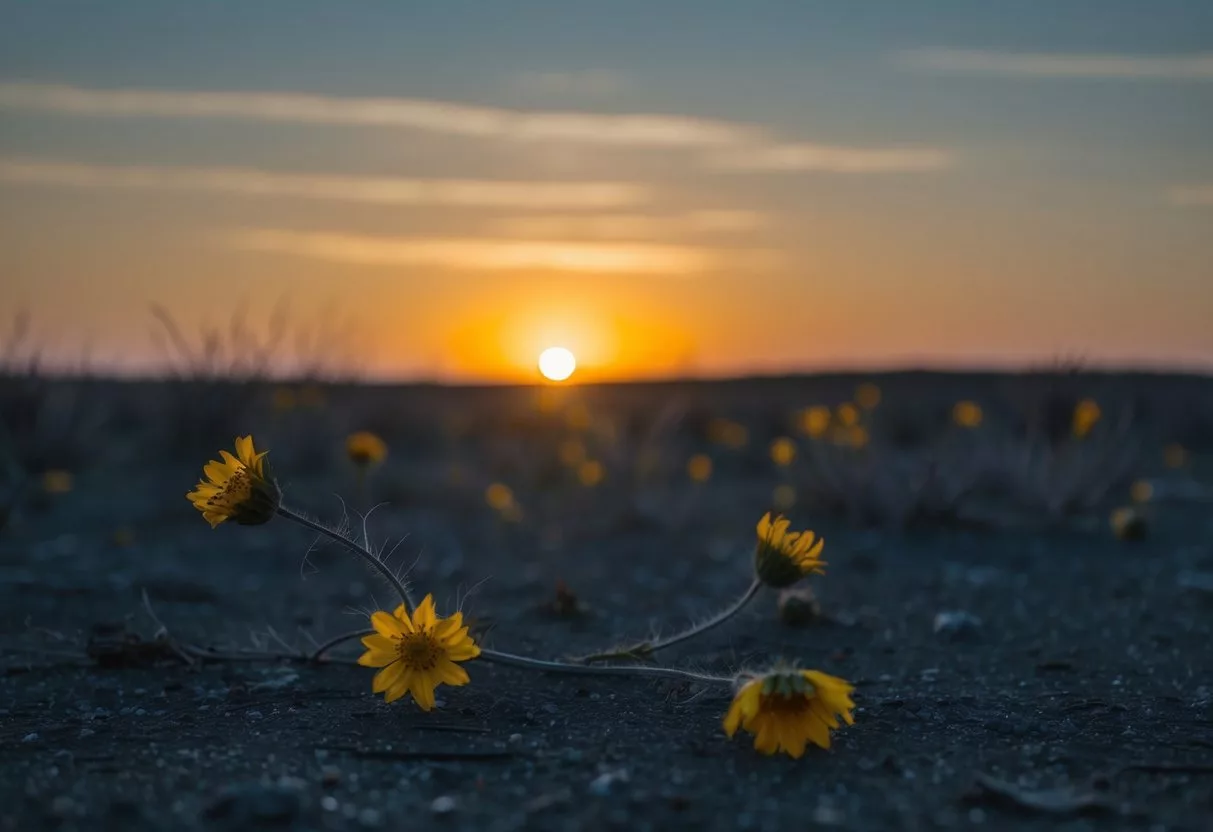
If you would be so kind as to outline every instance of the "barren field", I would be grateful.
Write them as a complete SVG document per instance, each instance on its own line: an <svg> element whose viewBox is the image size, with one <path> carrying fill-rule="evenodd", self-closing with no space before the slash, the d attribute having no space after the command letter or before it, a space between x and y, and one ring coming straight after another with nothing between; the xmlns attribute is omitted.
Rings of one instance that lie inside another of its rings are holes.
<svg viewBox="0 0 1213 832"><path fill-rule="evenodd" d="M1213 383L1205 378L1054 373L1021 376L906 374L592 387L471 389L5 379L7 521L0 536L0 829L748 829L841 828L1206 829L1213 814L1213 541ZM758 755L748 734L729 740L720 728L730 691L669 680L551 675L472 661L470 686L440 688L435 712L374 696L354 644L335 648L326 661L259 660L239 650L305 654L330 637L366 627L366 611L393 605L390 589L352 557L284 520L211 530L185 498L207 460L248 431L265 450L290 504L330 523L348 516L370 541L447 613L460 606L485 646L555 660L682 627L723 607L750 583L755 521L772 508L826 537L827 575L807 579L821 610L795 626L781 619L771 589L730 622L659 657L663 664L726 675L793 659L855 683L856 723L798 760ZM364 428L382 436L388 458L360 479L343 453L345 435ZM1133 501L1134 481L1151 484L1134 509L1140 540L1117 537L1108 517ZM881 393L847 425L838 410L867 382ZM1084 399L1099 403L1099 419L1076 437L1073 415ZM810 436L805 408L830 407L830 425ZM958 401L980 405L980 425L956 424ZM232 654L221 661L178 650L181 644ZM508 488L508 507L485 500L493 483ZM711 459L711 472L687 473L696 453ZM791 459L771 455L778 438L791 439Z"/></svg>

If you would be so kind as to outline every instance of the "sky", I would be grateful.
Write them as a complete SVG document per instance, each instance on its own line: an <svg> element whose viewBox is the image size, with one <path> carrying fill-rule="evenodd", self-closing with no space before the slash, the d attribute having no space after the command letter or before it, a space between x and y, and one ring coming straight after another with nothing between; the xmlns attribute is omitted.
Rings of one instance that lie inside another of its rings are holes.
<svg viewBox="0 0 1213 832"><path fill-rule="evenodd" d="M211 331L225 344L270 343L278 372L318 369L377 378L461 382L534 380L538 352L556 344L576 353L582 380L910 367L1026 367L1073 359L1093 365L1213 369L1213 3L1044 0L1011 3L776 0L330 3L311 0L197 3L132 0L116 3L0 0L0 334L24 312L30 346L52 365L154 373L181 363L153 309L163 309L195 351Z"/></svg>

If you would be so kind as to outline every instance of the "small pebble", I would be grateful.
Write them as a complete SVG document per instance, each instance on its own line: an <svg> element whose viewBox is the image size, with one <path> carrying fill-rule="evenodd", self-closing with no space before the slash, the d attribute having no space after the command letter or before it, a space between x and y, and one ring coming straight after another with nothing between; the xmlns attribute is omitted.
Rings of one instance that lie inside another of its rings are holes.
<svg viewBox="0 0 1213 832"><path fill-rule="evenodd" d="M435 798L432 802L430 808L432 813L436 815L446 815L455 811L456 807L456 803L455 799L446 795Z"/></svg>
<svg viewBox="0 0 1213 832"><path fill-rule="evenodd" d="M338 800L334 797L330 795L327 795L321 799L320 804L325 811L332 812L337 810L339 806Z"/></svg>

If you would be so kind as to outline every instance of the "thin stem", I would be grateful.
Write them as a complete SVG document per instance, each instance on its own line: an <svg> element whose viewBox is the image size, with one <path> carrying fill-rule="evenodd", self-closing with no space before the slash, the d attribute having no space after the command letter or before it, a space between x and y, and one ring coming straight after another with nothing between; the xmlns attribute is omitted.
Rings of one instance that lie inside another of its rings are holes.
<svg viewBox="0 0 1213 832"><path fill-rule="evenodd" d="M326 653L333 648L348 641L361 638L376 633L372 630L363 630L348 632L332 638L320 645L310 654L309 660L319 662Z"/></svg>
<svg viewBox="0 0 1213 832"><path fill-rule="evenodd" d="M614 659L639 659L647 657L658 651L680 643L713 629L733 617L752 601L761 587L761 581L754 579L747 590L733 603L712 617L701 623L668 637L650 642L641 642L631 646L581 657L578 661L588 664L598 661Z"/></svg>
<svg viewBox="0 0 1213 832"><path fill-rule="evenodd" d="M278 514L338 543L351 552L362 558L386 580L392 585L405 607L406 613L412 610L415 606L409 592L387 565L371 552L338 532L292 511L280 505L277 510Z"/></svg>
<svg viewBox="0 0 1213 832"><path fill-rule="evenodd" d="M624 676L628 675L667 678L711 684L731 685L734 680L730 677L716 676L671 668L650 666L583 665L536 659L498 651L482 648L479 659L507 666L535 670L542 672L578 675L605 675Z"/></svg>

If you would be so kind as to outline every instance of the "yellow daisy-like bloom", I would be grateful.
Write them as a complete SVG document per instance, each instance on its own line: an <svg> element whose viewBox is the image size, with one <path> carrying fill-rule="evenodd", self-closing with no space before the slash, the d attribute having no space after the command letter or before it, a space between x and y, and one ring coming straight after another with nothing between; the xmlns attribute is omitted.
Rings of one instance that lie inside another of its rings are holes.
<svg viewBox="0 0 1213 832"><path fill-rule="evenodd" d="M377 435L368 431L359 431L350 435L346 441L346 453L351 462L360 467L367 467L380 463L387 457L387 444Z"/></svg>
<svg viewBox="0 0 1213 832"><path fill-rule="evenodd" d="M825 435L830 426L832 417L829 407L819 405L810 407L802 411L800 415L800 430L814 439Z"/></svg>
<svg viewBox="0 0 1213 832"><path fill-rule="evenodd" d="M267 452L256 452L251 435L235 439L236 456L225 450L220 451L222 461L212 460L204 467L205 480L200 480L195 490L186 495L213 528L229 518L242 525L256 525L268 522L275 515L282 495L277 485L266 472L264 460Z"/></svg>
<svg viewBox="0 0 1213 832"><path fill-rule="evenodd" d="M1081 401L1076 405L1072 419L1072 431L1075 437L1081 439L1086 437L1100 420L1102 416L1101 406L1094 400L1088 398Z"/></svg>
<svg viewBox="0 0 1213 832"><path fill-rule="evenodd" d="M852 710L856 707L850 697L854 687L842 679L814 670L777 669L751 679L739 688L723 722L724 731L731 739L740 727L755 736L754 748L761 753L771 755L782 750L795 760L803 756L808 741L827 750L830 746L830 730L840 728L839 718L848 725L853 724Z"/></svg>
<svg viewBox="0 0 1213 832"><path fill-rule="evenodd" d="M776 588L782 588L792 585L808 574L824 574L825 562L819 559L825 542L809 530L789 533L790 521L782 515L776 515L774 520L768 511L759 522L756 529L758 540L755 552L755 570L758 578L767 585Z"/></svg>
<svg viewBox="0 0 1213 832"><path fill-rule="evenodd" d="M481 652L470 636L459 611L444 619L436 615L432 595L427 595L409 617L402 604L391 614L380 610L372 614L371 623L377 633L361 638L368 651L357 660L360 665L382 669L375 675L372 685L373 693L385 693L385 701L390 703L409 693L423 710L428 711L435 707L434 691L440 684L463 686L470 682L467 672L456 663L476 658Z"/></svg>

